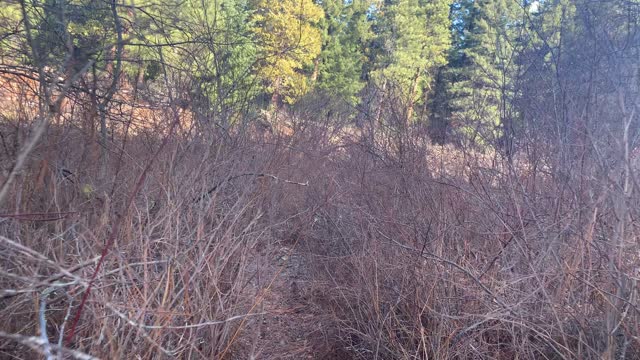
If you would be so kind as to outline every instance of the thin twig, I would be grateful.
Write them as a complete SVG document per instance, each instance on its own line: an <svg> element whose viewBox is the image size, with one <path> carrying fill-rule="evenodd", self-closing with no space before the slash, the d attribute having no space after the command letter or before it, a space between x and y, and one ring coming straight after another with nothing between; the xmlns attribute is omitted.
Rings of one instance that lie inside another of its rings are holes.
<svg viewBox="0 0 640 360"><path fill-rule="evenodd" d="M45 345L42 338L33 336L25 336L17 334L11 334L0 330L0 338L4 338L12 340L28 347L45 355L43 349ZM60 353L66 354L70 356L75 359L84 360L101 360L98 358L90 355L79 351L70 349L56 345L49 344L50 348Z"/></svg>
<svg viewBox="0 0 640 360"><path fill-rule="evenodd" d="M263 315L267 314L266 312L260 313L252 313L241 315L234 316L224 320L216 321L210 321L194 324L190 324L179 326L167 326L147 325L136 322L128 317L124 314L119 311L111 304L107 303L106 306L111 310L118 316L129 323L131 325L139 328L148 329L190 329L223 324L237 320L252 316Z"/></svg>
<svg viewBox="0 0 640 360"><path fill-rule="evenodd" d="M289 184L297 185L302 186L308 186L309 182L307 181L303 183L299 182L291 181L286 179L282 179L274 175L265 173L246 173L242 174L227 177L227 178L221 181L211 188L204 194L192 200L195 204L203 200L208 196L215 192L221 186L228 182L241 177L249 176L253 176L257 178L260 177L266 177L271 178L279 182L283 182Z"/></svg>
<svg viewBox="0 0 640 360"><path fill-rule="evenodd" d="M46 288L41 294L40 301L39 316L40 334L40 338L43 344L43 352L46 360L52 360L53 358L51 352L51 346L48 338L46 324L46 314L47 298L51 292L52 292L56 289L52 288Z"/></svg>

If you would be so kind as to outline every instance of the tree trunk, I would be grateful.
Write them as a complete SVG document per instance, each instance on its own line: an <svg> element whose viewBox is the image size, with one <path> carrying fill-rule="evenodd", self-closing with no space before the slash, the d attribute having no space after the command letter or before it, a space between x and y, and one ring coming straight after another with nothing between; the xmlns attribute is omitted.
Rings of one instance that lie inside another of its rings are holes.
<svg viewBox="0 0 640 360"><path fill-rule="evenodd" d="M386 81L384 81L382 85L381 90L380 100L378 104L378 107L376 111L375 123L376 125L380 123L381 118L384 106L384 102L386 97Z"/></svg>
<svg viewBox="0 0 640 360"><path fill-rule="evenodd" d="M280 80L279 78L274 82L273 86L273 90L271 98L271 106L273 110L278 109L280 100Z"/></svg>
<svg viewBox="0 0 640 360"><path fill-rule="evenodd" d="M142 89L144 88L145 78L145 72L144 65L142 64L140 64L138 68L138 72L136 78L136 89Z"/></svg>
<svg viewBox="0 0 640 360"><path fill-rule="evenodd" d="M311 82L313 86L316 82L318 77L319 71L319 63L320 59L318 58L317 57L314 61L314 68L313 72L311 76Z"/></svg>
<svg viewBox="0 0 640 360"><path fill-rule="evenodd" d="M413 116L414 109L415 103L415 98L418 90L420 70L417 69L413 79L411 90L409 96L409 100L406 113L405 126L406 126L410 123Z"/></svg>

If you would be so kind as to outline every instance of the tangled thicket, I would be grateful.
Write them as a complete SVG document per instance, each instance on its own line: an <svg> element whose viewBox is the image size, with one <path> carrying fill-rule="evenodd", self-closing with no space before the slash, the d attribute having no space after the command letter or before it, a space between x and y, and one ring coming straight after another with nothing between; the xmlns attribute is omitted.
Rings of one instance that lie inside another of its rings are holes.
<svg viewBox="0 0 640 360"><path fill-rule="evenodd" d="M386 2L372 8L370 2L304 1L307 16L284 6L269 14L268 2L232 1L230 6L190 3L184 12L171 14L172 6L130 5L111 2L11 2L0 14L0 358L146 358L493 359L640 359L638 195L640 115L639 4L636 0L611 0L609 8L592 1L512 1L453 1L446 20L447 1ZM296 48L290 21L277 20L284 15L306 32L307 48ZM425 18L435 30L419 37ZM452 30L452 41L441 41L446 29ZM421 60L419 71L406 69Z"/></svg>
<svg viewBox="0 0 640 360"><path fill-rule="evenodd" d="M171 356L188 358L240 354L251 337L262 297L270 281L257 282L255 278L268 273L265 257L274 247L293 246L304 260L308 271L307 297L329 329L313 351L328 356L334 348L345 358L522 358L599 358L606 353L633 359L639 355L637 293L638 266L636 169L626 123L597 138L575 133L585 142L564 150L532 143L510 159L498 153L427 144L420 127L409 128L400 136L384 128L359 130L341 122L321 123L279 114L288 127L265 130L253 122L228 132L172 135L163 148L157 133L140 132L126 137L114 136L105 178L94 142L87 140L87 130L70 120L50 127L8 193L2 224L3 333L38 337L42 318L52 346L59 345L104 358ZM110 246L70 343L64 342L63 331L68 332L103 247ZM26 137L23 123L3 122L5 152ZM2 341L4 354L24 354L27 337ZM136 184L146 164L154 164L139 188Z"/></svg>

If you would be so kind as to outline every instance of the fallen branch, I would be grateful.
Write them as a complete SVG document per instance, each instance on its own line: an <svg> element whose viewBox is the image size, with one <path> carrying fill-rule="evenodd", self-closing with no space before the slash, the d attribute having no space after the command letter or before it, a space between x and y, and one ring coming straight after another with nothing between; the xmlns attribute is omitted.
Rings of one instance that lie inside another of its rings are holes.
<svg viewBox="0 0 640 360"><path fill-rule="evenodd" d="M276 176L271 174L261 173L244 173L246 174L241 174L228 177L221 181L211 188L205 193L199 197L193 199L193 203L198 203L213 193L219 188L226 183L241 177L249 176L253 176L257 178L262 177L266 177L271 178L279 182L283 182L289 184L297 185L302 186L308 186L308 180L304 183L292 181L280 178Z"/></svg>

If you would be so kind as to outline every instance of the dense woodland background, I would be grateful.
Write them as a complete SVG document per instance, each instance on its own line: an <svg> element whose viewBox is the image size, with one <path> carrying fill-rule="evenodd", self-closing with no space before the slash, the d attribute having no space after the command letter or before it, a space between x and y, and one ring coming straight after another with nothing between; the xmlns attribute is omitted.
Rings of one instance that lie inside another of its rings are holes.
<svg viewBox="0 0 640 360"><path fill-rule="evenodd" d="M0 0L0 358L212 359L640 359L640 266L638 174L640 167L640 6L639 0L162 0Z"/></svg>

